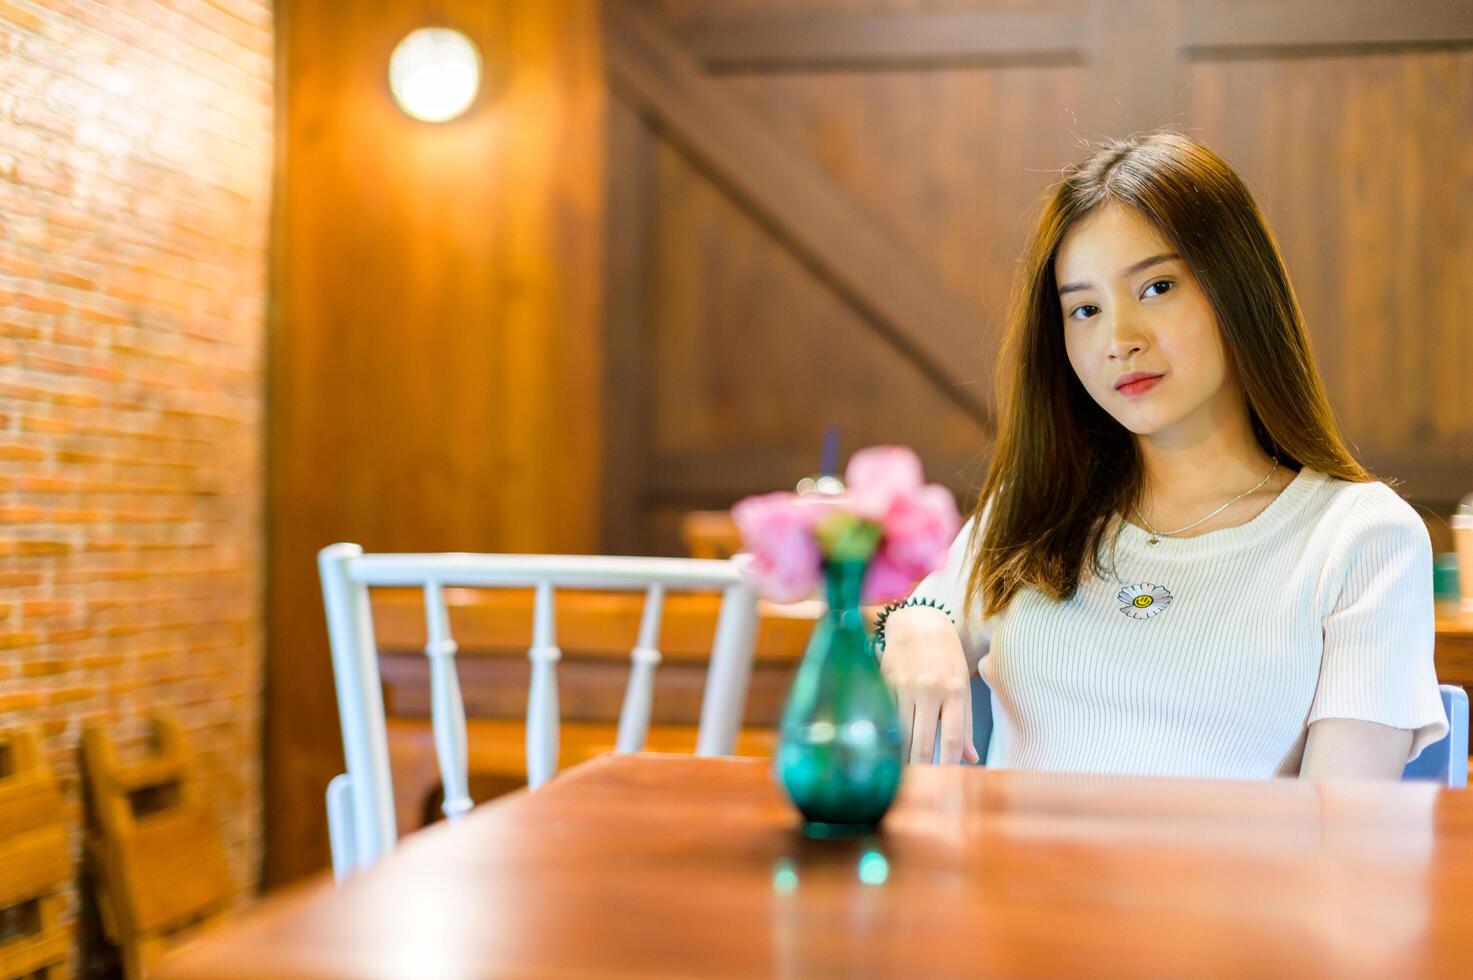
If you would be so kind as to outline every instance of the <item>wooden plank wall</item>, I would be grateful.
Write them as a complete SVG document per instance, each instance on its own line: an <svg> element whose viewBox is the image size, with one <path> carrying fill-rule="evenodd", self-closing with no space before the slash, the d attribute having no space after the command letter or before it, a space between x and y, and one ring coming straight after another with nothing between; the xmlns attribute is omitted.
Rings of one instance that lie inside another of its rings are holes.
<svg viewBox="0 0 1473 980"><path fill-rule="evenodd" d="M1473 7L1450 0L1259 3L1228 0L1063 0L1059 2L878 2L874 0L609 0L608 60L615 116L639 133L611 146L611 179L642 187L643 213L632 205L611 216L611 236L637 223L645 259L622 261L645 281L644 306L609 307L609 337L639 337L649 349L635 357L610 347L610 361L625 360L623 378L648 378L642 426L629 426L608 475L627 489L606 514L607 544L625 549L678 551L677 516L689 506L723 507L742 494L789 483L815 468L824 427L840 425L845 449L896 439L918 447L931 473L965 496L986 453L990 420L966 394L987 393L998 326L1033 205L1058 168L1080 155L1079 139L1171 123L1203 138L1240 169L1259 197L1281 241L1339 414L1365 460L1435 512L1473 488L1473 336L1457 307L1473 248ZM957 301L967 321L945 372L852 279L883 279L900 260L921 262L916 275ZM774 192L812 170L847 209L841 217L773 206ZM892 249L846 271L834 262L849 228L868 223ZM655 94L641 81L657 58L649 34L666 43ZM723 126L765 146L725 153ZM692 121L681 109L694 96L713 110Z"/></svg>
<svg viewBox="0 0 1473 980"><path fill-rule="evenodd" d="M598 339L603 245L602 123L604 86L598 57L598 13L593 3L535 4L504 0L403 0L323 4L278 2L280 86L278 187L269 365L269 569L267 755L267 879L273 885L327 864L322 793L343 763L314 553L328 543L348 539L372 550L596 551L599 544L601 346ZM479 45L488 78L476 105L457 121L438 126L413 122L393 104L387 86L387 58L409 30L434 24L459 27Z"/></svg>

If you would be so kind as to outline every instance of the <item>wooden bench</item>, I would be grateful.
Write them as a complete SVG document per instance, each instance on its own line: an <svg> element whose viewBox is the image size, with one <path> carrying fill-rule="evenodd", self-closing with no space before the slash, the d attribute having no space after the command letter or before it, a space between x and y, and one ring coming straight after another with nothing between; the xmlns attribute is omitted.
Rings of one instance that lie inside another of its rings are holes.
<svg viewBox="0 0 1473 980"><path fill-rule="evenodd" d="M58 784L45 761L39 736L30 729L0 732L0 978L43 976L50 980L71 975L67 967L72 930L62 925L62 889L71 877L72 870Z"/></svg>
<svg viewBox="0 0 1473 980"><path fill-rule="evenodd" d="M96 820L89 842L89 853L98 881L98 904L105 934L122 952L125 974L132 980L146 975L175 939L220 916L234 892L220 830L197 783L183 730L177 721L162 714L151 719L152 741L147 756L127 764L120 762L109 731L91 724L83 732L83 771Z"/></svg>

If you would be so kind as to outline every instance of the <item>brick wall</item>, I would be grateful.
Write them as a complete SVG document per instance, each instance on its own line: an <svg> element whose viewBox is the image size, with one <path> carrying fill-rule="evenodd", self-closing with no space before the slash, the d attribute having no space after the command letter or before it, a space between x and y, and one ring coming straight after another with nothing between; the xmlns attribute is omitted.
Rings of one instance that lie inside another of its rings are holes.
<svg viewBox="0 0 1473 980"><path fill-rule="evenodd" d="M273 131L273 44L270 0L0 0L0 726L39 724L66 792L71 820L79 821L76 754L83 722L106 721L125 745L142 737L141 714L158 704L174 708L190 731L244 894L255 885L260 846L262 364Z"/></svg>

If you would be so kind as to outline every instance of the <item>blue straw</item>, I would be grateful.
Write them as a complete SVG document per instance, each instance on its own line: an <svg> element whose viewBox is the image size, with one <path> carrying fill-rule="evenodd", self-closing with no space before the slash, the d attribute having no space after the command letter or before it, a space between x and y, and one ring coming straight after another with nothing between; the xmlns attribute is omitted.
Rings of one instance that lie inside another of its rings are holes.
<svg viewBox="0 0 1473 980"><path fill-rule="evenodd" d="M838 444L838 427L831 425L825 431L821 460L820 475L833 475L836 471Z"/></svg>

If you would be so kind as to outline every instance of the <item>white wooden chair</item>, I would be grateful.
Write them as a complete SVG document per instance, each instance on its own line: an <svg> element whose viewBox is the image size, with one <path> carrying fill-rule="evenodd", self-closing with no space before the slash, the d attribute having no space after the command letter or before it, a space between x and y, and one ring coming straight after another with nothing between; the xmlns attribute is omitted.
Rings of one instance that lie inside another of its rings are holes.
<svg viewBox="0 0 1473 980"><path fill-rule="evenodd" d="M394 849L397 838L383 701L368 588L417 586L423 589L430 669L432 729L444 793L444 814L453 821L469 810L466 719L454 662L456 650L443 593L445 586L536 589L529 657L532 667L526 726L527 780L534 790L557 770L559 731L556 664L561 655L556 641L555 588L645 591L646 598L618 728L617 751L638 751L644 746L650 724L655 666L661 661L658 643L665 590L721 590L723 594L705 685L697 739L698 755L724 755L733 750L745 703L757 621L757 593L740 570L744 557L716 560L586 556L464 554L365 554L357 544L335 543L319 551L319 563L347 768L330 782L326 796L333 869L338 880L371 865Z"/></svg>

